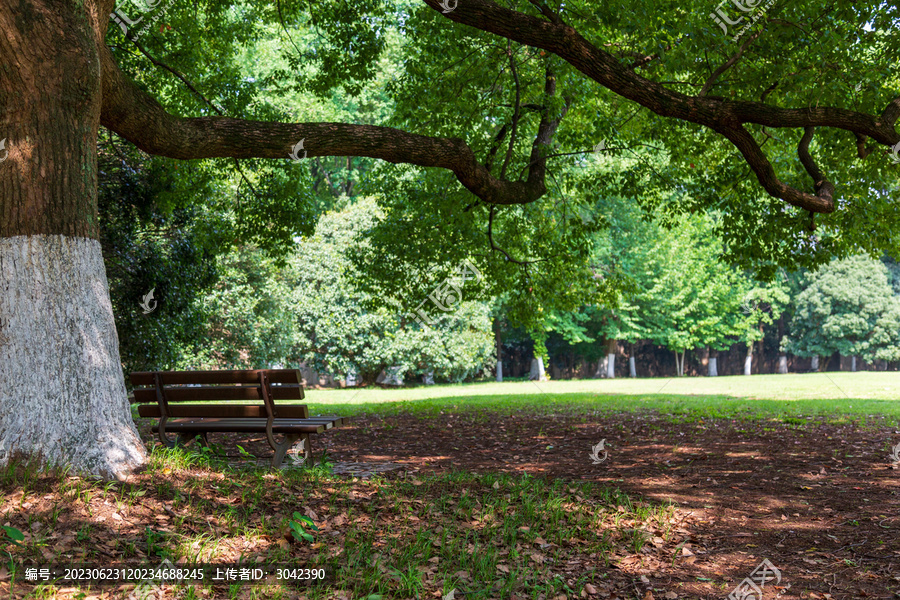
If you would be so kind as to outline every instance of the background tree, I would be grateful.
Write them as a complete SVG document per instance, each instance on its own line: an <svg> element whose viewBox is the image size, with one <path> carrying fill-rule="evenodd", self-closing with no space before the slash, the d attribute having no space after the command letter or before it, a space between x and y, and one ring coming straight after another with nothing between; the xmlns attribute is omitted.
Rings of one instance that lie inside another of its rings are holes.
<svg viewBox="0 0 900 600"><path fill-rule="evenodd" d="M858 356L869 362L880 359L890 361L900 359L900 299L894 295L888 280L886 267L880 262L865 256L859 255L837 261L805 276L803 289L794 300L794 312L790 327L790 333L781 346L787 351L803 357L818 356L827 357L837 352L844 356Z"/></svg>
<svg viewBox="0 0 900 600"><path fill-rule="evenodd" d="M470 281L460 286L464 297L453 303L451 311L442 312L427 302L423 308L434 324L430 327L421 327L413 321L414 312L427 293L400 301L392 308L371 301L369 293L359 287L360 272L349 256L349 249L367 245L363 234L384 218L373 199L364 199L341 210L322 216L314 236L302 242L290 263L291 308L298 355L320 371L342 379L349 373L355 373L364 383L372 383L383 369L399 367L396 376L433 374L435 379L455 382L488 372L495 358L490 306L482 302L464 299L472 289ZM439 269L431 273L433 282L437 281L437 273L453 273L449 270Z"/></svg>

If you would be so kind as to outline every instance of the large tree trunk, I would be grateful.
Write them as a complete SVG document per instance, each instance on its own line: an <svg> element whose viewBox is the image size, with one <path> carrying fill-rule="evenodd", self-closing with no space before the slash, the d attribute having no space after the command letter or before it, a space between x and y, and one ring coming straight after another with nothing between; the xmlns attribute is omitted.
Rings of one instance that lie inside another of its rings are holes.
<svg viewBox="0 0 900 600"><path fill-rule="evenodd" d="M4 72L0 80L0 106L4 110L2 137L8 151L0 165L0 351L0 467L15 455L33 456L46 464L69 464L75 472L119 479L146 461L146 452L134 425L126 395L116 333L98 233L97 186L97 141L101 104L99 49L103 34L94 30L81 2L29 1L25 13L19 4L0 3L0 28L5 32L0 47Z"/></svg>

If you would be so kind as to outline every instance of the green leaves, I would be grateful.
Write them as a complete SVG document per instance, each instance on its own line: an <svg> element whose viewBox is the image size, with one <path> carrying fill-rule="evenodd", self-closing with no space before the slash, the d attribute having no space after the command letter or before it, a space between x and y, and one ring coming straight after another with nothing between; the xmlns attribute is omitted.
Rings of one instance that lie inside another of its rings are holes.
<svg viewBox="0 0 900 600"><path fill-rule="evenodd" d="M315 540L312 535L306 532L306 528L312 529L314 532L319 530L311 518L295 511L293 514L293 520L289 521L289 526L292 534L297 541L304 540L311 543Z"/></svg>
<svg viewBox="0 0 900 600"><path fill-rule="evenodd" d="M802 356L829 356L836 352L846 356L856 355L868 361L880 359L890 361L900 359L900 298L895 296L887 278L887 268L880 262L863 255L858 255L832 263L806 275L803 288L794 300L795 310L791 324L791 335L781 344L784 350Z"/></svg>

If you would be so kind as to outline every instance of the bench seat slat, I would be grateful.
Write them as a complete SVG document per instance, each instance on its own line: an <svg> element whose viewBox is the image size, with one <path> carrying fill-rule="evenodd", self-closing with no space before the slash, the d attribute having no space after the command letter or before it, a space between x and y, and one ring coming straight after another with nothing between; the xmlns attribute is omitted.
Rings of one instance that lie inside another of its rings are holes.
<svg viewBox="0 0 900 600"><path fill-rule="evenodd" d="M170 404L168 410L170 418L186 417L199 418L203 417L218 418L266 418L266 411L264 405L220 405L210 404L202 405L180 404ZM275 404L275 418L309 418L308 407L304 405L291 405ZM138 406L138 413L141 418L158 418L162 415L158 404Z"/></svg>
<svg viewBox="0 0 900 600"><path fill-rule="evenodd" d="M167 421L165 428L168 432L184 431L211 432L251 432L260 433L266 431L266 419L205 418L200 419L176 419ZM319 434L332 426L321 422L309 422L304 419L275 419L273 425L273 432L281 434L288 433ZM158 433L158 425L154 425L153 431Z"/></svg>

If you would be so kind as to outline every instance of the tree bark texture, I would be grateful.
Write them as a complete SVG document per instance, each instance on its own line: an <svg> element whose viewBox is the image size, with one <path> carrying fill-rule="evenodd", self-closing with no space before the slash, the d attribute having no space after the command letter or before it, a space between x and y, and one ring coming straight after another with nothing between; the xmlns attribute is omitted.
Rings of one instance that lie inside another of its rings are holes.
<svg viewBox="0 0 900 600"><path fill-rule="evenodd" d="M119 349L99 240L59 235L30 235L0 238L0 310L4 326L0 334L0 444L0 465L11 454L34 455L49 464L70 464L79 472L107 478L120 478L145 461L145 450L131 417L119 355Z"/></svg>
<svg viewBox="0 0 900 600"><path fill-rule="evenodd" d="M26 2L0 3L0 100L2 131L8 153L0 166L0 331L0 466L16 455L39 457L45 463L66 463L79 473L121 479L146 460L146 452L131 418L98 233L97 182L97 141L102 108L100 55L112 2L62 2L51 0L33 0Z"/></svg>

